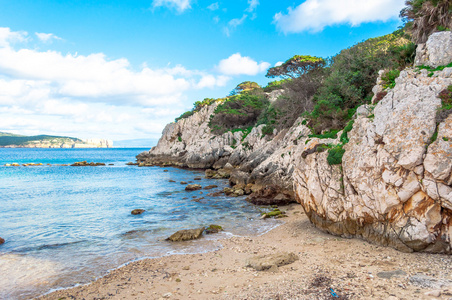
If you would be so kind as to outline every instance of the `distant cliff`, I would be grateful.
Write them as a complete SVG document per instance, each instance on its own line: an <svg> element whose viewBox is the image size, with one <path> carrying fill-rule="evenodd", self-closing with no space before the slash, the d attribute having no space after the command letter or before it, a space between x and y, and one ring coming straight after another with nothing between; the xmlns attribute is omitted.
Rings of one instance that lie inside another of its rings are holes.
<svg viewBox="0 0 452 300"><path fill-rule="evenodd" d="M270 132L265 124L253 126L250 130L230 131L220 134L214 134L211 126L221 101L197 109L189 116L167 125L157 146L137 156L140 165L170 165L193 168L227 169L230 175L230 183L240 189L250 189L252 193L250 197L256 199L267 197L273 198L274 202L295 200L301 204L312 223L330 233L347 237L358 237L404 251L419 251L452 254L452 32L434 33L427 43L418 47L416 62L418 66L395 72L392 81L384 78L389 72L381 71L373 89L374 95L371 103L359 106L343 130L315 134L306 119L301 117L295 121L291 127ZM241 111L233 110L234 115L240 115Z"/></svg>
<svg viewBox="0 0 452 300"><path fill-rule="evenodd" d="M46 135L28 136L18 135L4 132L0 132L0 147L5 148L108 148L113 147L113 142L109 140L101 139L93 139L83 140L76 138L71 137L53 136Z"/></svg>

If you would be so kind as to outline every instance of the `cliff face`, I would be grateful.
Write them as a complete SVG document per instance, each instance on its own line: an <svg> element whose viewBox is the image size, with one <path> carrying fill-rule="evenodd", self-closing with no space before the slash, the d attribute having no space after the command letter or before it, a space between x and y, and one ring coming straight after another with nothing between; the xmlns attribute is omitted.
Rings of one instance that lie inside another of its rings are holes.
<svg viewBox="0 0 452 300"><path fill-rule="evenodd" d="M317 226L331 233L348 237L356 236L404 251L422 251L440 253L451 253L452 221L452 115L437 110L443 105L438 95L452 84L452 68L446 68L440 71L409 69L401 72L394 88L375 105L366 105L359 108L355 114L353 128L348 134L349 142L344 146L345 152L341 165L330 165L327 160L328 154L320 145L335 145L340 143L339 139L327 139L309 138L310 129L303 125L302 119L297 120L292 127L280 132L275 132L272 138L262 136L262 125L254 128L245 138L242 132L226 133L220 136L211 135L208 125L210 116L215 109L215 105L204 108L189 118L167 125L157 146L137 157L138 161L147 165L172 165L194 168L222 168L228 163L234 167L230 180L232 184L254 184L254 197L259 197L268 186L272 186L289 198L294 197L303 207L311 221ZM438 48L452 49L452 33L433 34L428 43L420 48L417 60L435 67L441 54L441 63L447 64L452 61L452 55L446 58ZM373 91L379 92L383 88L377 85Z"/></svg>

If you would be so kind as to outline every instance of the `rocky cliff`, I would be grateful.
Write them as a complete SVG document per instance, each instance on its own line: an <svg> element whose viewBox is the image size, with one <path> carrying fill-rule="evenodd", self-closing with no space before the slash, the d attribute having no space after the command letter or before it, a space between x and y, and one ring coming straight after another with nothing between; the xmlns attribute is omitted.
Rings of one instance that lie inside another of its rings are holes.
<svg viewBox="0 0 452 300"><path fill-rule="evenodd" d="M230 183L242 185L251 184L253 193L250 198L271 197L288 201L295 198L303 207L310 220L317 226L333 234L349 237L355 236L404 251L420 251L451 254L452 220L452 118L447 111L438 111L444 104L439 94L452 96L447 92L452 83L452 68L437 68L438 64L446 65L452 61L452 55L445 55L452 47L452 34L448 32L433 34L426 45L420 45L416 60L418 64L431 65L431 69L413 68L402 71L396 81L395 87L382 93L383 87L377 84L374 91L382 96L374 98L374 105L361 106L355 115L352 130L346 134L348 143L344 143L339 132L336 139L322 139L309 137L311 132L301 118L290 128L266 137L262 133L262 125L255 127L247 136L242 132L228 132L220 136L213 135L208 126L209 119L215 108L215 104L205 107L189 118L167 125L157 146L136 157L142 165L171 165L193 168L232 168ZM342 161L335 165L328 163L329 149L339 144L345 149ZM437 49L450 49L445 52Z"/></svg>

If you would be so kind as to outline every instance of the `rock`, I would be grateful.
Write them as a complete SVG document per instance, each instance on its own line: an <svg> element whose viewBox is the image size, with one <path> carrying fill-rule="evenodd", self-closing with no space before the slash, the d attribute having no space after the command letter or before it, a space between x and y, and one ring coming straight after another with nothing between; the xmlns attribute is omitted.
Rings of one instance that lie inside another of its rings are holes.
<svg viewBox="0 0 452 300"><path fill-rule="evenodd" d="M11 166L11 164L5 164L6 168L7 167Z"/></svg>
<svg viewBox="0 0 452 300"><path fill-rule="evenodd" d="M131 166L138 165L138 163L129 162L125 164Z"/></svg>
<svg viewBox="0 0 452 300"><path fill-rule="evenodd" d="M247 199L247 201L253 204L258 205L285 205L293 202L289 195L284 194L280 190L278 186L270 185L263 188L251 194Z"/></svg>
<svg viewBox="0 0 452 300"><path fill-rule="evenodd" d="M441 290L431 290L433 291L428 291L424 293L424 295L434 297L440 297L442 293Z"/></svg>
<svg viewBox="0 0 452 300"><path fill-rule="evenodd" d="M112 163L107 164L110 166L114 166L114 164Z"/></svg>
<svg viewBox="0 0 452 300"><path fill-rule="evenodd" d="M204 187L205 190L208 190L219 187L216 185L209 185Z"/></svg>
<svg viewBox="0 0 452 300"><path fill-rule="evenodd" d="M201 237L203 232L205 228L203 227L201 228L195 229L181 230L176 232L169 237L168 236L167 240L175 242L180 241L184 241L198 239Z"/></svg>
<svg viewBox="0 0 452 300"><path fill-rule="evenodd" d="M12 163L11 166L20 166L20 164L16 163Z"/></svg>
<svg viewBox="0 0 452 300"><path fill-rule="evenodd" d="M181 180L180 184L184 185L188 183L184 181L182 181Z"/></svg>
<svg viewBox="0 0 452 300"><path fill-rule="evenodd" d="M399 277L406 276L407 274L407 273L401 270L397 270L393 271L389 271L381 272L377 273L377 276L381 278L387 279L391 279L393 277Z"/></svg>
<svg viewBox="0 0 452 300"><path fill-rule="evenodd" d="M222 226L216 225L210 225L205 229L205 233L208 234L219 233L217 232L223 231L223 230Z"/></svg>
<svg viewBox="0 0 452 300"><path fill-rule="evenodd" d="M5 243L5 239L4 239L0 237L0 245Z"/></svg>
<svg viewBox="0 0 452 300"><path fill-rule="evenodd" d="M287 217L286 213L282 211L281 211L277 208L273 209L275 210L265 213L263 213L261 217L263 219L274 217L277 218Z"/></svg>
<svg viewBox="0 0 452 300"><path fill-rule="evenodd" d="M418 45L417 52L416 50L415 65L417 66L422 65L426 65L435 68L439 66L445 66L452 62L452 33L449 31L447 31L433 33L425 44Z"/></svg>
<svg viewBox="0 0 452 300"><path fill-rule="evenodd" d="M166 169L164 170L162 171L164 172L170 172Z"/></svg>
<svg viewBox="0 0 452 300"><path fill-rule="evenodd" d="M170 179L169 181L168 179L168 182L175 183L176 181Z"/></svg>
<svg viewBox="0 0 452 300"><path fill-rule="evenodd" d="M185 189L187 191L193 191L202 189L202 186L198 184L190 184L186 186Z"/></svg>
<svg viewBox="0 0 452 300"><path fill-rule="evenodd" d="M134 215L139 215L145 212L145 210L143 209L135 209L131 211L131 214Z"/></svg>
<svg viewBox="0 0 452 300"><path fill-rule="evenodd" d="M444 287L452 287L452 281L447 279L443 279L431 277L426 275L418 274L419 275L414 275L409 278L409 282L414 285L423 288L440 289Z"/></svg>
<svg viewBox="0 0 452 300"><path fill-rule="evenodd" d="M195 177L194 180L202 180L202 178L200 177Z"/></svg>
<svg viewBox="0 0 452 300"><path fill-rule="evenodd" d="M226 187L223 189L224 194L226 195L230 195L234 193L234 189Z"/></svg>
<svg viewBox="0 0 452 300"><path fill-rule="evenodd" d="M82 161L80 162L76 162L70 165L71 166L104 166L107 164L103 163L95 163L93 162L89 163L86 161Z"/></svg>
<svg viewBox="0 0 452 300"><path fill-rule="evenodd" d="M389 300L398 300L400 299L394 296L390 296L386 299Z"/></svg>
<svg viewBox="0 0 452 300"><path fill-rule="evenodd" d="M222 195L224 193L222 192L213 192L215 193L211 193L207 194L207 196L216 197L218 197Z"/></svg>
<svg viewBox="0 0 452 300"><path fill-rule="evenodd" d="M281 252L276 254L257 256L249 259L246 263L246 267L251 267L258 271L262 271L270 269L274 266L278 267L290 264L298 260L298 256L293 253Z"/></svg>

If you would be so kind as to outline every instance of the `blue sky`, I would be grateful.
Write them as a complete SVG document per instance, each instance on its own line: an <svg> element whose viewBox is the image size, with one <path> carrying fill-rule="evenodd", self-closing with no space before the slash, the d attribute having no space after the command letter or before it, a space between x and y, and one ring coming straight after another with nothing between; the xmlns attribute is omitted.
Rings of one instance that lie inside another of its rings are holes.
<svg viewBox="0 0 452 300"><path fill-rule="evenodd" d="M118 140L133 138L158 138L165 124L192 107L192 103L207 97L224 97L241 81L252 80L264 86L269 80L264 76L268 68L297 54L306 54L326 57L365 39L393 32L401 24L397 14L403 6L404 0L313 0L281 1L245 0L213 1L209 0L63 1L12 1L0 0L0 131L28 134L51 134L75 136L83 138L100 137Z"/></svg>

